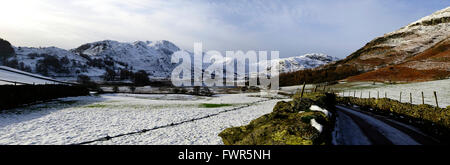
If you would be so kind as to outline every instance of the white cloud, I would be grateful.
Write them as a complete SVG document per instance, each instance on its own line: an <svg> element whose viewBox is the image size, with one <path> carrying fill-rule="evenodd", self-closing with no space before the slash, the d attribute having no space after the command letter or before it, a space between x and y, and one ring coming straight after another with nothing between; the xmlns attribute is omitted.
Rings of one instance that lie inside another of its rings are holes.
<svg viewBox="0 0 450 165"><path fill-rule="evenodd" d="M288 0L278 1L250 1L238 1L230 0L224 1L202 0L187 1L183 0L129 0L125 1L113 0L39 0L19 0L9 1L5 0L0 7L0 36L10 41L16 46L56 46L68 49L76 47L84 43L108 39L129 42L140 40L169 40L186 49L192 49L193 42L203 42L204 49L221 51L228 50L249 50L253 49L280 50L282 57L290 56L310 52L321 52L342 57L357 49L375 36L394 30L424 15L420 13L397 14L397 8L403 8L393 3L388 5L382 1L366 0L344 0L347 3L331 1L292 1ZM389 9L392 4L396 9Z"/></svg>

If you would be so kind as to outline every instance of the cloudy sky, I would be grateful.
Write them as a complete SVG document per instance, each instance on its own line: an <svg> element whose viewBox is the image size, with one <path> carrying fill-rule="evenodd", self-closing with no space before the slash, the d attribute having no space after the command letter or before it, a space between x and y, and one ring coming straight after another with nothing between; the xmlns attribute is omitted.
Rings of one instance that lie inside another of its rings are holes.
<svg viewBox="0 0 450 165"><path fill-rule="evenodd" d="M193 50L193 42L202 42L204 49L221 51L230 50L279 50L281 57L294 56L312 52L324 53L342 58L348 55L362 46L373 38L395 30L433 12L450 6L450 2L446 0L295 0L257 0L253 1L235 0L218 1L205 0L78 0L1 0L0 13L0 37L9 40L14 46L55 46L67 49L74 48L84 43L108 39L126 42L132 42L138 40L170 40L184 49Z"/></svg>

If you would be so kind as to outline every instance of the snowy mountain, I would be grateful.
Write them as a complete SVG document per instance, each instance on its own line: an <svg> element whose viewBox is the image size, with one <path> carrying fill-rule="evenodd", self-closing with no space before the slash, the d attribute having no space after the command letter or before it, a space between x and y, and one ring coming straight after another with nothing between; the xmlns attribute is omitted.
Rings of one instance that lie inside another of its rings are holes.
<svg viewBox="0 0 450 165"><path fill-rule="evenodd" d="M15 56L9 59L9 62L14 68L16 61L18 66L15 67L25 71L42 74L43 75L51 75L56 77L65 76L74 76L79 73L88 72L88 68L91 74L93 74L95 69L85 66L88 61L86 59L66 50L54 47L37 48L25 47L14 47L15 52ZM99 74L103 74L103 72L99 70L95 70Z"/></svg>
<svg viewBox="0 0 450 165"><path fill-rule="evenodd" d="M354 65L367 73L349 78L349 81L425 81L450 77L450 6L434 13L397 30L386 34L373 40L338 64L350 65Z"/></svg>
<svg viewBox="0 0 450 165"><path fill-rule="evenodd" d="M412 57L417 55L432 47L442 41L450 37L450 6L434 13L397 30L386 34L371 41L345 59L336 64L354 65L363 71L369 71L384 67L389 65L393 65L401 63Z"/></svg>
<svg viewBox="0 0 450 165"><path fill-rule="evenodd" d="M95 80L101 80L103 75L109 70L116 72L120 72L122 70L126 70L132 72L136 72L140 70L144 70L148 73L150 78L159 79L164 78L168 78L176 64L171 64L171 55L175 52L180 50L176 45L168 41L139 41L132 43L125 43L109 40L105 40L82 45L74 49L66 50L54 47L35 48L29 47L16 47L12 46L15 52L13 56L8 56L6 60L2 60L3 65L9 66L15 68L25 71L53 77L64 80L75 81L79 75L85 75L89 76Z"/></svg>
<svg viewBox="0 0 450 165"><path fill-rule="evenodd" d="M79 75L86 75L97 81L102 81L105 73L113 71L116 77L121 76L122 71L136 72L140 70L146 71L151 79L157 80L170 78L172 71L178 64L171 63L171 57L174 52L183 52L188 53L192 61L194 61L194 54L186 50L182 50L174 44L168 41L138 41L130 43L108 40L84 44L71 50L66 50L54 47L37 48L25 47L13 47L15 55L3 60L4 65L19 69L21 70L46 76L51 76L60 80L71 81L75 81ZM300 56L274 60L270 61L280 63L281 68L281 72L291 72L303 69L316 67L337 60L336 58L322 54L307 54ZM214 61L217 63L234 64L233 60L225 58L221 61ZM234 69L226 69L226 75L240 74L242 73L235 73ZM204 70L211 65L210 61L205 61L204 65L199 70ZM260 68L267 69L264 62L250 64L253 65L260 64ZM240 65L249 65L247 64L237 64Z"/></svg>
<svg viewBox="0 0 450 165"><path fill-rule="evenodd" d="M150 77L157 78L166 78L170 76L171 72L176 65L171 63L171 55L175 52L181 50L176 45L168 41L137 41L133 43L124 43L108 40L85 44L75 49L69 50L72 52L91 61L100 60L107 65L114 68L119 69L142 70L146 71Z"/></svg>
<svg viewBox="0 0 450 165"><path fill-rule="evenodd" d="M284 58L271 60L272 63L277 63L277 61L280 65L280 72L283 73L290 72L294 72L299 70L315 68L329 63L335 61L339 60L338 58L323 54L317 53L310 53L312 54L307 54L299 56ZM265 66L266 62L259 62L259 66L261 66L264 68L268 68Z"/></svg>

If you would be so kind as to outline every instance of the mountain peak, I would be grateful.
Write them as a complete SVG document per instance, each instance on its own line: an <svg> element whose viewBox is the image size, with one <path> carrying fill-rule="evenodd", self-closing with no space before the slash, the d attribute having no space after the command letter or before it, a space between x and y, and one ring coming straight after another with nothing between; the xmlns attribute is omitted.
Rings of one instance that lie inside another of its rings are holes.
<svg viewBox="0 0 450 165"><path fill-rule="evenodd" d="M335 61L339 59L325 54L319 53L309 53L303 55L285 58L275 59L270 60L272 64L277 62L280 64L280 72L285 73L290 72L294 72L299 70L315 68L326 64ZM267 68L266 64L268 64L264 61L260 61L258 64L262 67Z"/></svg>
<svg viewBox="0 0 450 165"><path fill-rule="evenodd" d="M361 48L353 53L345 59L338 62L330 67L349 66L354 66L360 72L367 72L357 76L348 79L352 81L416 81L431 80L436 77L441 78L450 75L449 68L450 64L449 57L450 53L448 48L450 35L450 6L435 12L397 30L376 38L371 41Z"/></svg>
<svg viewBox="0 0 450 165"><path fill-rule="evenodd" d="M165 49L169 50L173 52L181 50L179 47L178 47L173 43L169 41L165 40L160 40L156 41L146 41L150 43L146 44L151 47L154 47L158 49Z"/></svg>
<svg viewBox="0 0 450 165"><path fill-rule="evenodd" d="M321 53L307 53L309 54L305 54L297 57L302 57L311 59L316 60L324 61L326 62L330 62L339 60L339 58L331 56Z"/></svg>
<svg viewBox="0 0 450 165"><path fill-rule="evenodd" d="M437 23L439 23L446 20L448 21L450 18L450 6L448 7L443 9L435 12L430 15L426 16L422 18L417 21L414 22L407 26L414 26L420 24L428 24L433 22L434 20Z"/></svg>
<svg viewBox="0 0 450 165"><path fill-rule="evenodd" d="M450 13L450 6L434 13L397 30L386 34L380 37L374 39L342 61L338 62L340 65L344 63L356 66L361 71L369 71L390 65L393 65L401 63L410 58L430 48L434 45L450 37Z"/></svg>

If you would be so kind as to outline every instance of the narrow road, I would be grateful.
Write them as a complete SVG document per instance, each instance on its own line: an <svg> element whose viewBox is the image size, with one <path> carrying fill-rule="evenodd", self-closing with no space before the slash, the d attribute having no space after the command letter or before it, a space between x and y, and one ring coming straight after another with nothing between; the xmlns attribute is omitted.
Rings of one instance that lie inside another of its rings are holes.
<svg viewBox="0 0 450 165"><path fill-rule="evenodd" d="M357 110L353 108L337 105L336 124L335 129L333 132L333 144L338 145L429 145L438 144L437 140L425 134L416 128L393 120L386 117L373 114L368 112Z"/></svg>

